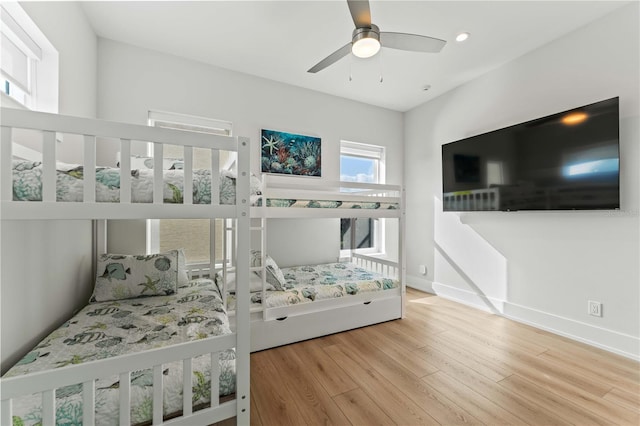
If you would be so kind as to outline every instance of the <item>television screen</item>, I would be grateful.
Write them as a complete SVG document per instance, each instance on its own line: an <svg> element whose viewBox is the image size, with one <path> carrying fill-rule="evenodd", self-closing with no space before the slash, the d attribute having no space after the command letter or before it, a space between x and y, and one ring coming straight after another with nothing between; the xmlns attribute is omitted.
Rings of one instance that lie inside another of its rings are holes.
<svg viewBox="0 0 640 426"><path fill-rule="evenodd" d="M617 97L450 143L442 145L443 210L448 211L484 211L614 209L620 208L619 193L619 100Z"/></svg>

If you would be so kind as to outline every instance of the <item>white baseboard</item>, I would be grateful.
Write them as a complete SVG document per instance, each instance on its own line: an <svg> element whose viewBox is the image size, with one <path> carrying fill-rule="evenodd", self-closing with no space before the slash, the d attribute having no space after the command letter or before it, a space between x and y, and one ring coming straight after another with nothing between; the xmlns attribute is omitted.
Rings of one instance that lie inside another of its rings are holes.
<svg viewBox="0 0 640 426"><path fill-rule="evenodd" d="M422 277L410 275L406 275L406 286L418 290L433 294L435 294L433 287L433 283L432 281Z"/></svg>
<svg viewBox="0 0 640 426"><path fill-rule="evenodd" d="M495 313L515 321L519 322L593 346L621 355L628 358L640 361L640 338L571 319L509 302L479 295L471 291L457 288L440 283L434 282L432 286L435 294L444 298L448 299L486 311Z"/></svg>
<svg viewBox="0 0 640 426"><path fill-rule="evenodd" d="M505 301L500 299L490 297L482 295L482 296L468 290L461 289L436 282L433 282L434 293L442 297L479 309L484 311L502 315L504 308Z"/></svg>

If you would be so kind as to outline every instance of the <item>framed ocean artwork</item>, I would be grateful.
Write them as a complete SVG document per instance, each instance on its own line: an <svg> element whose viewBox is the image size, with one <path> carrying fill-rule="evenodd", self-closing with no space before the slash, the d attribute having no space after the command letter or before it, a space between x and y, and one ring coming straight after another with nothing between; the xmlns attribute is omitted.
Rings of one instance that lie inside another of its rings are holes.
<svg viewBox="0 0 640 426"><path fill-rule="evenodd" d="M317 137L307 136L272 130L261 129L261 171L265 173L270 173L300 176L315 177L321 177L321 139Z"/></svg>

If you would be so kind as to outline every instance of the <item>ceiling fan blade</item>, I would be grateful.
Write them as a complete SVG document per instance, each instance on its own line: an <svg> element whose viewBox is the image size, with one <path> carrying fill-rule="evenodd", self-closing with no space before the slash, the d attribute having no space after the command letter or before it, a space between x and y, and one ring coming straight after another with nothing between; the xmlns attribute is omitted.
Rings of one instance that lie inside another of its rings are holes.
<svg viewBox="0 0 640 426"><path fill-rule="evenodd" d="M347 0L351 15L355 24L356 28L371 27L371 18L369 0Z"/></svg>
<svg viewBox="0 0 640 426"><path fill-rule="evenodd" d="M422 52L431 53L438 53L445 45L447 41L431 37L413 34L390 32L380 32L380 42L382 46L401 50Z"/></svg>
<svg viewBox="0 0 640 426"><path fill-rule="evenodd" d="M352 43L350 42L325 58L308 70L307 72L312 73L316 73L331 65L350 53L351 49Z"/></svg>

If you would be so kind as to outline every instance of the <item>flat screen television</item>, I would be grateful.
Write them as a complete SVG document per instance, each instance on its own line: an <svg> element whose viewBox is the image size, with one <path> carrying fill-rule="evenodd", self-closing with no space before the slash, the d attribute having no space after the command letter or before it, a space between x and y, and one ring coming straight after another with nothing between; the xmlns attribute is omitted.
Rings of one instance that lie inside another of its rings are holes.
<svg viewBox="0 0 640 426"><path fill-rule="evenodd" d="M442 146L443 211L451 211L579 210L619 209L619 99L616 97L446 144Z"/></svg>

